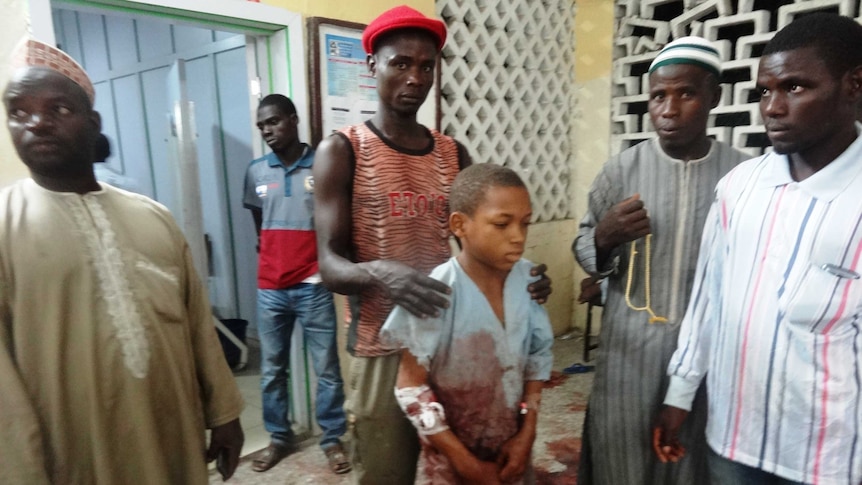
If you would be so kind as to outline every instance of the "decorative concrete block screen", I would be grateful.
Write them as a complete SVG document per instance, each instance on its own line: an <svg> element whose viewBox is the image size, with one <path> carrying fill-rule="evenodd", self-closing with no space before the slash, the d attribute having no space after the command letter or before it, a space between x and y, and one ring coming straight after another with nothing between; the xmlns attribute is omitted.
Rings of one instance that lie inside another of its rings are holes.
<svg viewBox="0 0 862 485"><path fill-rule="evenodd" d="M437 0L437 13L448 25L448 40L442 56L441 87L442 130L465 145L476 163L496 163L516 170L526 182L532 195L535 221L550 221L573 217L573 208L568 192L573 157L571 116L574 109L574 2L570 0Z"/></svg>
<svg viewBox="0 0 862 485"><path fill-rule="evenodd" d="M647 72L649 65L662 47L673 39L687 35L699 35L714 42L722 58L722 92L720 104L711 114L708 133L754 156L763 152L769 144L762 124L755 85L759 55L774 33L798 16L817 11L827 11L853 17L859 14L860 0L616 0L616 22L615 57L613 74L612 115L613 130L611 151L616 153L652 136L652 128L647 110L648 92Z"/></svg>

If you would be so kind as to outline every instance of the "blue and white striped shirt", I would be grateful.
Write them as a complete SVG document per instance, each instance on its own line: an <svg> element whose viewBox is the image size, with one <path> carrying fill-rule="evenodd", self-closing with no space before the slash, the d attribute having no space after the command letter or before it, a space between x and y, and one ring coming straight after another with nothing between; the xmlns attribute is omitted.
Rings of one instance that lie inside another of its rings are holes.
<svg viewBox="0 0 862 485"><path fill-rule="evenodd" d="M671 383L664 403L688 410L700 380L706 375L709 400L707 439L714 451L728 459L796 481L826 485L862 484L862 369L859 362L862 349L862 246L862 136L829 165L799 183L791 179L788 157L773 153L744 162L725 176L716 187L716 197L706 222L693 291L681 328L677 349L668 367Z"/></svg>

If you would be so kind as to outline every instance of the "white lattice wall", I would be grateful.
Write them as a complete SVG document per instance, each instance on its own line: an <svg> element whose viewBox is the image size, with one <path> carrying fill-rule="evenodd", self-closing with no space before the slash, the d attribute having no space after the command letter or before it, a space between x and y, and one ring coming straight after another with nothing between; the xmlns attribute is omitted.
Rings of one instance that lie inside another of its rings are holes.
<svg viewBox="0 0 862 485"><path fill-rule="evenodd" d="M728 142L752 155L760 154L769 143L764 130L754 89L760 52L773 35L796 16L815 11L828 11L854 17L860 12L858 0L616 0L616 29L612 109L613 134L611 151L615 153L651 136L652 128L647 110L648 90L647 68L659 50L669 41L685 35L698 35L713 41L721 54L723 74L722 94L719 106L712 111L708 132L720 140Z"/></svg>
<svg viewBox="0 0 862 485"><path fill-rule="evenodd" d="M476 163L492 162L517 170L530 188L537 222L575 217L568 191L573 158L571 113L574 107L574 2L570 0L437 0L437 14L446 22L449 33L443 56L441 92L442 130L465 145Z"/></svg>

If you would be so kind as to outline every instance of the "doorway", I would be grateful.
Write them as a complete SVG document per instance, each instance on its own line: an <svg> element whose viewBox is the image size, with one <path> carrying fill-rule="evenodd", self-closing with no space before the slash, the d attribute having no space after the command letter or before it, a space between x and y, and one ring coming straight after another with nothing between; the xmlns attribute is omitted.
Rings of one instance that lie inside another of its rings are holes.
<svg viewBox="0 0 862 485"><path fill-rule="evenodd" d="M124 188L152 197L167 206L179 220L184 212L182 198L197 197L202 208L199 226L206 242L197 258L207 262L198 268L208 285L214 312L220 319L243 319L251 322L250 335L257 336L254 328L256 293L256 234L249 212L242 207L243 178L248 163L263 154L265 146L254 126L259 96L277 91L291 97L298 106L308 106L301 16L275 7L232 0L189 1L185 0L134 2L122 0L78 0L68 1L30 0L32 28L35 37L61 47L85 67L96 87L96 109L102 114L103 130L112 143L112 152L102 169L128 185ZM195 183L178 184L170 145L171 129L167 79L172 65L183 62L188 96L194 107L193 121L199 176ZM299 331L292 339L291 419L303 430L314 431L311 390L315 380ZM257 399L247 399L249 408L242 418L261 419ZM301 136L309 137L307 126Z"/></svg>
<svg viewBox="0 0 862 485"><path fill-rule="evenodd" d="M97 165L97 175L121 188L146 195L164 204L179 218L183 209L179 192L188 190L189 182L177 184L176 169L168 141L171 135L168 90L170 68L174 62L183 61L188 97L192 104L197 146L200 197L206 253L204 268L197 268L207 280L213 310L218 318L254 320L255 302L254 228L249 217L242 208L242 182L246 165L254 158L252 124L249 106L255 102L249 90L245 35L138 16L120 16L107 13L79 11L60 6L52 9L57 45L81 63L91 77L96 91L96 109L102 116L103 132L111 143L111 155L104 163Z"/></svg>

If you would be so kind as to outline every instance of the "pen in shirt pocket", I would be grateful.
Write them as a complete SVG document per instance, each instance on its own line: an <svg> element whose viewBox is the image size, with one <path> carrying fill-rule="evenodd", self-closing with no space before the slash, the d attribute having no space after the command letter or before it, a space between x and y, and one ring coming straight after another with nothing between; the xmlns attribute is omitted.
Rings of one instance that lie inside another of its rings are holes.
<svg viewBox="0 0 862 485"><path fill-rule="evenodd" d="M860 279L860 274L850 269L840 267L833 264L828 263L820 265L821 269L840 278L844 278L857 280Z"/></svg>

